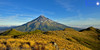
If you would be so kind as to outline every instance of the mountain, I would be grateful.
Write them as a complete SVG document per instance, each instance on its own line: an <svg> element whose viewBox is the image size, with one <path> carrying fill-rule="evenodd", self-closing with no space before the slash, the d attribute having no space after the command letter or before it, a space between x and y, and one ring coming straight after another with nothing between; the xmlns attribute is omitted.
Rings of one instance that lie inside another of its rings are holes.
<svg viewBox="0 0 100 50"><path fill-rule="evenodd" d="M19 35L23 34L23 32L15 30L16 29L12 29L8 30L4 32L0 33L0 35Z"/></svg>
<svg viewBox="0 0 100 50"><path fill-rule="evenodd" d="M65 28L71 28L71 27L58 23L49 19L42 15L39 16L39 17L27 23L22 25L15 28L16 30L25 31L33 31L37 29L39 30L46 31L59 30L63 30ZM74 29L78 29L80 28L76 28Z"/></svg>

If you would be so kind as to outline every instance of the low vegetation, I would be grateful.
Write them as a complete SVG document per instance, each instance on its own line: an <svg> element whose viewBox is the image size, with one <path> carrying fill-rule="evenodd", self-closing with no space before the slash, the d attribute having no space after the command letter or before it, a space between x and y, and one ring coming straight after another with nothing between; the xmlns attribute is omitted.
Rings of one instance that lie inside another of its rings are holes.
<svg viewBox="0 0 100 50"><path fill-rule="evenodd" d="M79 31L77 31L71 28L67 28L63 30L51 31L44 32L40 30L37 30L29 32L24 32L18 31L14 29L9 30L4 32L5 33L1 33L0 40L0 50L8 50L6 49L10 50L8 49L13 50L98 50L100 49L99 45L100 47L99 43L100 45L100 30L92 27L89 27L89 28Z"/></svg>

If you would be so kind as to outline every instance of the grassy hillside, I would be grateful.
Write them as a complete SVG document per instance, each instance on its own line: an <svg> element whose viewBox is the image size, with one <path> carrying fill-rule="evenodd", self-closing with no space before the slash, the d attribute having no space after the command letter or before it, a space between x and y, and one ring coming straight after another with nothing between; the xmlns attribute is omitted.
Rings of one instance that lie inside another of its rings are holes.
<svg viewBox="0 0 100 50"><path fill-rule="evenodd" d="M56 50L57 49L62 50L66 49L67 50L71 49L69 50L90 50L90 49L84 46L83 45L68 41L68 40L58 37L54 35L51 36L43 34L30 34L32 35L28 34L30 35L25 35L19 36L16 38L12 38L10 37L7 39L4 38L0 39L0 48L3 49L3 48L6 49L12 49L12 50L17 48L18 49L22 49L33 50L31 49L38 50Z"/></svg>
<svg viewBox="0 0 100 50"><path fill-rule="evenodd" d="M94 30L93 32L93 30L89 31L85 31L79 32L75 30L70 28L65 28L67 29L56 31L51 31L45 32L45 34L50 35L55 35L63 38L72 42L73 42L84 45L85 46L94 50L99 50L100 49L99 45L100 47L100 42L99 37L100 33Z"/></svg>
<svg viewBox="0 0 100 50"><path fill-rule="evenodd" d="M19 50L21 49L25 49L30 50L28 49L33 50L31 49L38 50L55 50L57 49L62 50L66 49L64 50L92 50L90 49L94 50L98 50L100 49L99 45L100 47L99 43L100 45L100 30L92 27L90 27L88 28L80 31L80 32L75 30L71 28L67 28L63 30L50 31L44 32L40 30L37 30L29 32L21 32L14 29L9 30L4 32L4 33L1 34L0 39L0 45L1 49L3 48L8 49L8 48L13 50L13 48L18 48Z"/></svg>

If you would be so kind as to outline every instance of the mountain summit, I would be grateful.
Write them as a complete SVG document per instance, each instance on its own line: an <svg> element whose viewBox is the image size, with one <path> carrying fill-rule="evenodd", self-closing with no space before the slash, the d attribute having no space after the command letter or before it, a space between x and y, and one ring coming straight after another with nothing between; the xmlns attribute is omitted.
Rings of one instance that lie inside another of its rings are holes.
<svg viewBox="0 0 100 50"><path fill-rule="evenodd" d="M35 19L36 20L39 22L44 22L48 20L51 20L42 15L39 16L39 17ZM34 21L34 20L33 20L33 21Z"/></svg>
<svg viewBox="0 0 100 50"><path fill-rule="evenodd" d="M70 27L56 22L49 19L42 15L39 16L39 17L27 23L17 27L15 29L22 31L33 31L37 29L39 30L46 31L59 30L61 30L65 28L70 28Z"/></svg>

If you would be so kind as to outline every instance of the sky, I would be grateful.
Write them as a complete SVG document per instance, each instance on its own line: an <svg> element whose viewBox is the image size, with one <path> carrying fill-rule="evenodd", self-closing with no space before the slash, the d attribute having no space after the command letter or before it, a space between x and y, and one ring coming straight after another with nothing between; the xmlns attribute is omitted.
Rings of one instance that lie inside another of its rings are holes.
<svg viewBox="0 0 100 50"><path fill-rule="evenodd" d="M86 27L93 26L97 28L100 28L100 4L99 6L100 0L0 0L0 26L14 26L21 25L30 21L40 16L41 15L43 15L48 18L55 21L63 24L68 26L77 27L85 28Z"/></svg>

